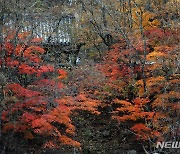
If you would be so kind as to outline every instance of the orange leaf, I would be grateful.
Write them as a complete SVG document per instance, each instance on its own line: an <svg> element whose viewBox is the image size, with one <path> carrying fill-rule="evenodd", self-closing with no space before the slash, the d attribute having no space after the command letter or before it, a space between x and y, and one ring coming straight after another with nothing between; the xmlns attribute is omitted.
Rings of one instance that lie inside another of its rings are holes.
<svg viewBox="0 0 180 154"><path fill-rule="evenodd" d="M59 76L58 77L59 79L63 79L67 77L67 72L66 71L62 69L58 69L58 72Z"/></svg>
<svg viewBox="0 0 180 154"><path fill-rule="evenodd" d="M24 41L25 41L30 34L30 32L21 32L23 33L19 33L18 36L19 40Z"/></svg>
<svg viewBox="0 0 180 154"><path fill-rule="evenodd" d="M16 56L20 56L23 51L24 51L25 47L25 45L21 45L19 44L16 46L15 53Z"/></svg>
<svg viewBox="0 0 180 154"><path fill-rule="evenodd" d="M41 38L34 38L29 42L34 43L41 43L43 39Z"/></svg>
<svg viewBox="0 0 180 154"><path fill-rule="evenodd" d="M75 141L68 137L64 135L63 134L60 138L60 140L62 143L62 144L75 146L76 147L80 147L81 145L79 142Z"/></svg>
<svg viewBox="0 0 180 154"><path fill-rule="evenodd" d="M26 131L24 134L24 138L27 139L34 139L34 137L30 131Z"/></svg>

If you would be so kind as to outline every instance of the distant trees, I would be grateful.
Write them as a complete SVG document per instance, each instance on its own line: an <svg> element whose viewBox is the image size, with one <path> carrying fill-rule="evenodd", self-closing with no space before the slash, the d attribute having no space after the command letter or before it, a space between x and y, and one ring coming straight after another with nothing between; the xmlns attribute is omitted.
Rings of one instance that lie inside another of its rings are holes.
<svg viewBox="0 0 180 154"><path fill-rule="evenodd" d="M24 32L22 31L30 32L32 35L28 37L34 37L32 36L43 38L42 42L46 48L49 55L49 62L51 58L57 61L61 64L63 63L70 65L74 65L77 57L77 53L73 53L76 49L79 53L79 49L75 47L82 43L72 38L72 32L70 32L74 30L75 26L73 22L75 21L74 16L72 13L73 2L70 6L69 2L62 1L58 2L54 0L50 5L48 1L30 1L26 3L22 0L18 1L1 1L2 5L1 4L2 9L1 13L2 23L1 21L2 26L1 35L3 35L7 29L11 27L11 28L16 29L17 32ZM68 46L70 42L73 45L68 49L73 48L71 51L66 52L63 46ZM70 57L75 60L70 61ZM62 56L65 55L65 57Z"/></svg>

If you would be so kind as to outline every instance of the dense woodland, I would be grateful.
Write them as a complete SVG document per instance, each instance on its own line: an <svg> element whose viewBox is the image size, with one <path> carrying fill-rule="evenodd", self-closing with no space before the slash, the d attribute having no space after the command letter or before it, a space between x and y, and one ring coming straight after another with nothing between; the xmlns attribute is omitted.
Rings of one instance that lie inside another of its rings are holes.
<svg viewBox="0 0 180 154"><path fill-rule="evenodd" d="M0 154L176 154L180 153L180 148L156 148L157 142L180 141L180 117L179 86L180 80L179 39L179 0L27 0L0 0ZM59 21L68 17L69 23L65 26L55 27L50 35L46 33L40 37L32 35L35 28L28 30L21 30L23 26L27 26L31 23L26 24L23 17L28 14L39 20L44 16L48 16ZM68 41L55 43L51 40L60 30L68 36ZM14 21L10 27L7 23ZM48 35L46 42L43 36ZM37 14L41 14L41 18L37 18Z"/></svg>

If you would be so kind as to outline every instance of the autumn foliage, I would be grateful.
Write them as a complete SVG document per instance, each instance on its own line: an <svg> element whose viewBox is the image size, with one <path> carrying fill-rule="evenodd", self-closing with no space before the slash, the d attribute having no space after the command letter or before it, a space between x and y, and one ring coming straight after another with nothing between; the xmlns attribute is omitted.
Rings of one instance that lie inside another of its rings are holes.
<svg viewBox="0 0 180 154"><path fill-rule="evenodd" d="M143 44L136 38L137 43L131 48L127 48L122 42L114 45L111 50L107 52L107 56L105 58L105 63L100 66L101 70L106 76L108 79L107 85L109 88L108 93L112 100L111 103L113 111L112 112L112 118L117 120L121 124L128 122L129 130L134 132L136 139L140 140L144 142L151 139L153 142L162 141L169 135L171 139L176 136L179 128L175 123L178 121L177 114L180 110L178 100L179 92L177 86L179 80L177 66L178 68L177 53L177 46L172 42L167 41L166 45L164 40L168 37L170 37L170 39L177 38L177 32L168 30L167 32L159 28L153 28L144 32L147 40L146 43L146 49L144 49ZM170 127L175 127L174 132L171 131ZM144 58L146 58L144 64L143 62ZM142 75L144 70L145 76ZM145 52L146 57L143 56Z"/></svg>
<svg viewBox="0 0 180 154"><path fill-rule="evenodd" d="M15 45L11 42L13 41L9 39L2 45L1 53L3 50L5 53L4 59L1 59L1 67L5 69L10 70L14 73L9 79L8 84L4 88L5 99L3 101L3 106L2 119L3 121L2 130L4 134L11 132L22 135L24 139L29 140L33 140L42 136L45 140L41 141L42 146L48 148L58 147L63 144L73 146L80 147L80 143L71 139L75 132L75 128L70 119L71 109L67 105L60 102L57 103L54 99L58 97L58 93L53 95L53 93L57 92L64 87L63 83L60 81L66 77L68 73L64 70L60 69L56 69L53 65L45 64L41 56L46 51L41 47L36 44L41 40L39 39L33 39L28 42L25 41L29 34L23 33L18 35L19 43ZM50 78L50 74L54 74L54 78ZM16 83L15 83L14 79L17 79ZM61 131L64 129L66 131ZM18 80L21 82L17 82Z"/></svg>
<svg viewBox="0 0 180 154"><path fill-rule="evenodd" d="M18 33L12 30L3 38L3 42L0 46L0 68L4 76L6 83L2 85L3 99L1 103L2 111L2 137L18 137L22 140L40 145L42 149L47 148L59 149L72 146L79 150L84 146L86 140L88 140L88 147L91 148L88 136L93 140L97 136L96 143L103 135L109 139L115 140L111 135L112 130L120 134L123 141L116 140L121 146L126 142L131 142L135 145L143 145L143 148L155 149L154 146L159 141L178 140L180 131L179 122L180 105L179 102L179 85L180 79L179 72L179 31L173 22L167 26L165 21L166 15L164 11L160 12L163 16L161 17L157 12L155 4L161 4L162 0L156 1L152 1L152 6L146 9L145 1L139 0L124 2L113 0L111 1L102 1L103 6L98 2L90 1L80 4L84 7L92 5L92 11L88 9L82 11L82 19L77 20L81 26L73 32L77 40L86 42L85 52L78 51L80 62L72 66L57 67L62 64L58 64L54 61L50 63L45 61L43 58L46 54L45 50L41 45L42 38L31 38L31 32ZM83 126L91 128L86 133L87 137L83 138L77 135L82 135L81 128L77 126ZM70 58L77 49L69 49L66 55ZM101 48L103 43L106 44L107 49ZM97 131L97 134L93 136L91 131ZM112 38L111 43L107 45L108 39ZM157 150L151 150L151 154ZM163 6L168 6L170 2ZM98 18L95 17L97 12Z"/></svg>

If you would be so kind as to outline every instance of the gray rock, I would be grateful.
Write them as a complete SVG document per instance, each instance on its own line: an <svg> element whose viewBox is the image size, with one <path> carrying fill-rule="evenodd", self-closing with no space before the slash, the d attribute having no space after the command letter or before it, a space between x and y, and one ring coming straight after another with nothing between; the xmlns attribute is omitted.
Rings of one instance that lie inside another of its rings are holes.
<svg viewBox="0 0 180 154"><path fill-rule="evenodd" d="M126 152L128 153L126 154L137 154L136 150L130 150Z"/></svg>
<svg viewBox="0 0 180 154"><path fill-rule="evenodd" d="M0 73L0 86L2 86L6 85L6 79L5 75L1 72Z"/></svg>

